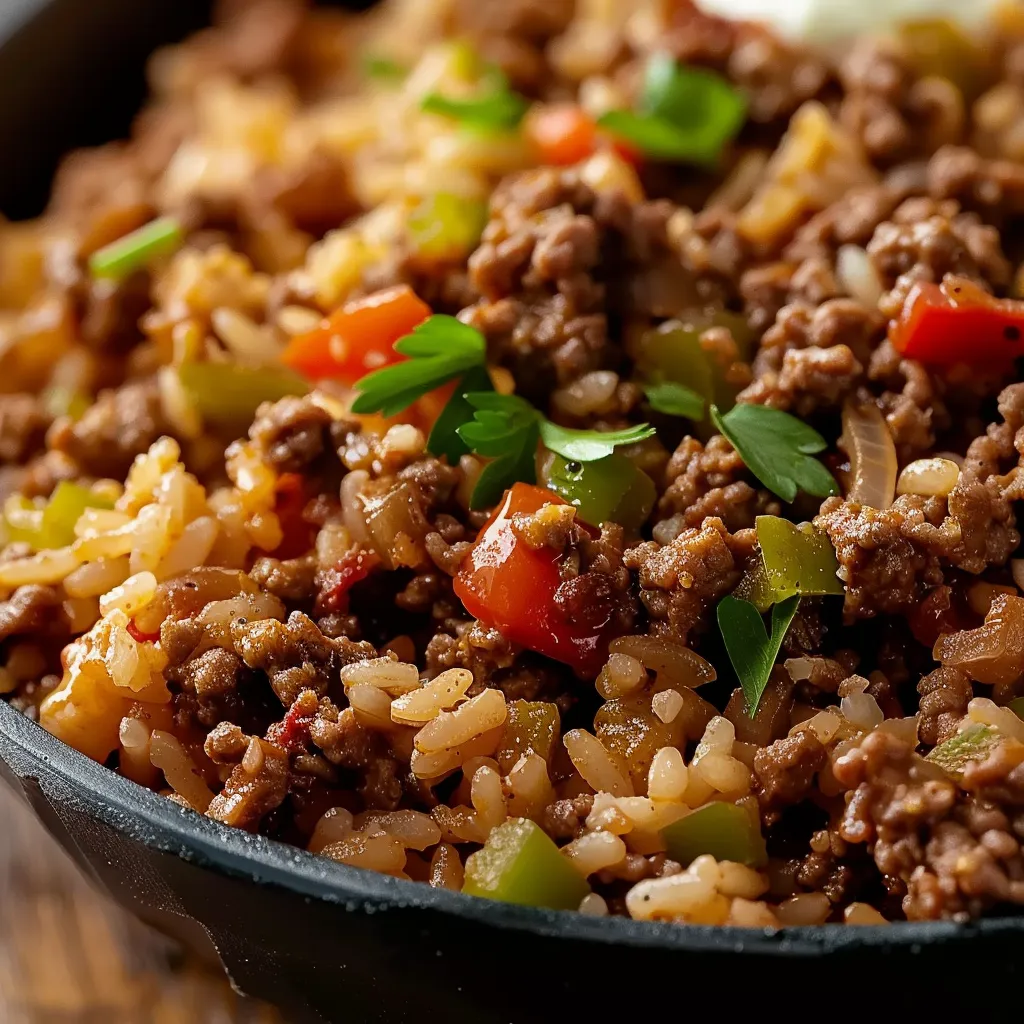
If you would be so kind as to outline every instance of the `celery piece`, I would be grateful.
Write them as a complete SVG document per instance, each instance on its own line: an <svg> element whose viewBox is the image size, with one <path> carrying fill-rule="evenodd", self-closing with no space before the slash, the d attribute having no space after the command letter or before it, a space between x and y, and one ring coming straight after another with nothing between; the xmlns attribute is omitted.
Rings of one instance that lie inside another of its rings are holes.
<svg viewBox="0 0 1024 1024"><path fill-rule="evenodd" d="M521 905L557 909L575 910L591 888L553 842L538 825L528 819L516 818L507 821L492 830L483 848L470 856L467 861L463 892L474 895Z"/></svg>
<svg viewBox="0 0 1024 1024"><path fill-rule="evenodd" d="M309 391L309 384L297 375L281 367L249 367L231 363L195 362L181 365L178 371L181 385L206 423L229 429L239 429L248 426L258 406L265 401L275 401L290 395L303 395Z"/></svg>

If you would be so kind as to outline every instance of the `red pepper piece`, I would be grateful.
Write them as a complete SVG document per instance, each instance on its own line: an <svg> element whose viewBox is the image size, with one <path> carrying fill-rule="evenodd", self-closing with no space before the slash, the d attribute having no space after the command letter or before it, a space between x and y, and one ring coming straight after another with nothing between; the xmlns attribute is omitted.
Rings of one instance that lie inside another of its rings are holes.
<svg viewBox="0 0 1024 1024"><path fill-rule="evenodd" d="M889 337L894 347L904 355L929 365L942 366L965 364L996 370L1010 370L1017 357L1024 355L1024 302L995 298L967 279L947 275L940 286L930 282L919 282L912 287L905 300L900 316L889 325Z"/></svg>
<svg viewBox="0 0 1024 1024"><path fill-rule="evenodd" d="M347 304L323 321L322 325L307 334L292 338L282 355L283 363L313 381L329 379L351 385L368 373L399 361L405 358L393 350L393 345L431 315L431 309L406 284L380 291Z"/></svg>
<svg viewBox="0 0 1024 1024"><path fill-rule="evenodd" d="M310 741L310 727L316 716L315 706L311 713L305 714L301 710L302 701L295 701L280 722L273 723L267 730L266 739L284 749L289 755L299 753L307 749Z"/></svg>
<svg viewBox="0 0 1024 1024"><path fill-rule="evenodd" d="M349 592L353 586L365 579L381 562L379 556L374 553L360 550L353 550L346 553L335 568L327 573L326 585L322 588L316 603L317 614L347 613L349 606Z"/></svg>
<svg viewBox="0 0 1024 1024"><path fill-rule="evenodd" d="M611 617L609 607L603 607L585 623L578 616L571 619L563 612L559 563L562 554L546 549L532 550L518 536L511 523L514 514L535 512L547 504L566 504L559 496L544 488L516 482L479 535L455 579L453 588L470 614L498 630L511 641L571 666L580 676L595 675L605 660Z"/></svg>

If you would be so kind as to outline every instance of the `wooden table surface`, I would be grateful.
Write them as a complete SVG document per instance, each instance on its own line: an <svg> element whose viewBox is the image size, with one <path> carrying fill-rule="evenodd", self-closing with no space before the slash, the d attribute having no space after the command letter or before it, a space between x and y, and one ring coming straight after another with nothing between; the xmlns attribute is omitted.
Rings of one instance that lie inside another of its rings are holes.
<svg viewBox="0 0 1024 1024"><path fill-rule="evenodd" d="M166 939L132 919L94 890L11 790L0 781L0 1023L7 1024L285 1024L271 1009L237 998L224 978L193 962Z"/></svg>

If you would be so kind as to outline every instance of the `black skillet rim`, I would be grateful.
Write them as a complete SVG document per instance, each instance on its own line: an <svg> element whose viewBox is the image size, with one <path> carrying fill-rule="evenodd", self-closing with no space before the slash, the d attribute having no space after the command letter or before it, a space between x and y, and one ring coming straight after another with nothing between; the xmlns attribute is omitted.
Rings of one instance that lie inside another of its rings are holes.
<svg viewBox="0 0 1024 1024"><path fill-rule="evenodd" d="M694 952L728 952L752 955L816 957L829 954L900 948L916 955L929 946L970 939L971 935L1019 935L1024 928L1021 918L996 918L967 922L916 922L854 927L836 924L780 930L650 923L621 918L593 918L574 913L519 907L443 890L330 861L266 837L255 836L199 815L113 772L63 743L0 699L0 735L32 762L41 762L68 787L69 799L89 814L133 840L211 870L266 885L276 885L299 895L362 910L421 909L500 928L603 945L611 944ZM31 770L10 765L20 778L37 778Z"/></svg>

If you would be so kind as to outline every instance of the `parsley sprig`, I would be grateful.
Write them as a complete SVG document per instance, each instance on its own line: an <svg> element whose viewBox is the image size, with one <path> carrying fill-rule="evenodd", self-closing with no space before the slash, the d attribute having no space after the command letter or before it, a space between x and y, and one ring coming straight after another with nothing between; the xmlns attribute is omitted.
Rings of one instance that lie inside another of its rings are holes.
<svg viewBox="0 0 1024 1024"><path fill-rule="evenodd" d="M446 456L452 465L467 451L490 459L477 482L470 502L474 509L493 505L508 486L517 481L535 483L535 462L538 442L569 461L593 462L612 454L617 447L637 443L651 437L656 431L648 423L613 432L571 429L554 424L522 397L495 393L486 367L486 341L478 331L451 316L434 315L393 346L408 359L373 372L355 384L358 395L352 405L353 412L398 415L424 395L454 380L457 387L435 423L426 446L431 453Z"/></svg>
<svg viewBox="0 0 1024 1024"><path fill-rule="evenodd" d="M421 109L427 112L451 118L468 127L491 130L514 129L523 118L530 104L525 98L511 89L508 79L500 69L490 66L481 80L482 89L476 96L454 97L435 92L428 93L421 101Z"/></svg>
<svg viewBox="0 0 1024 1024"><path fill-rule="evenodd" d="M784 638L796 614L801 595L795 595L773 606L771 613L771 634L766 630L763 618L752 603L730 596L723 597L717 607L717 619L728 655L741 685L750 717L754 717L773 668Z"/></svg>
<svg viewBox="0 0 1024 1024"><path fill-rule="evenodd" d="M792 502L800 489L819 498L839 493L838 485L826 467L813 456L827 447L827 443L817 431L785 412L758 405L739 404L723 414L712 404L711 418L717 428L731 443L755 477L767 488L787 502Z"/></svg>
<svg viewBox="0 0 1024 1024"><path fill-rule="evenodd" d="M671 381L662 381L645 385L643 389L648 402L652 409L663 414L681 417L697 421L703 420L705 412L705 399L693 389Z"/></svg>
<svg viewBox="0 0 1024 1024"><path fill-rule="evenodd" d="M725 145L735 137L745 121L747 106L745 98L722 77L708 70L678 65L669 54L656 54L648 61L638 111L612 110L601 116L598 123L612 133L636 145L645 153L658 159L715 165Z"/></svg>

